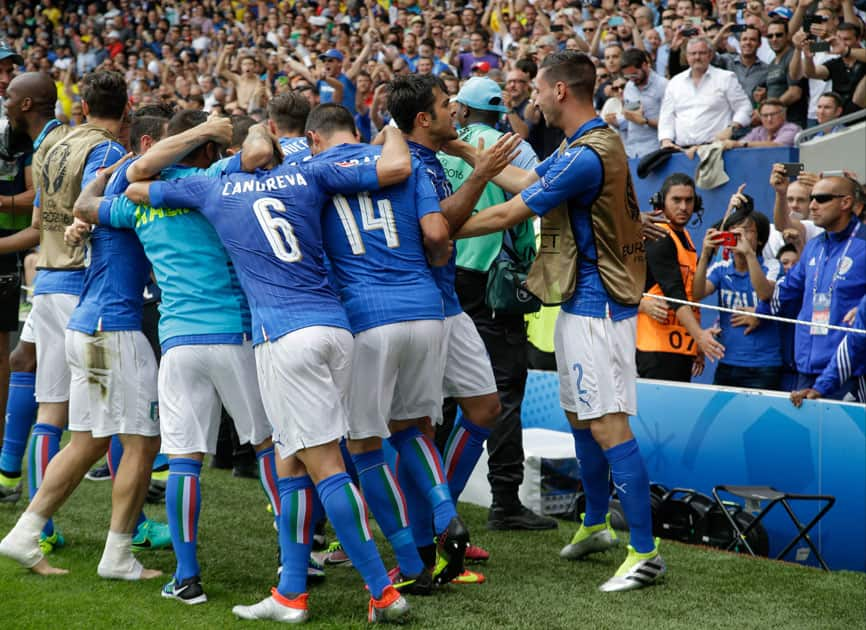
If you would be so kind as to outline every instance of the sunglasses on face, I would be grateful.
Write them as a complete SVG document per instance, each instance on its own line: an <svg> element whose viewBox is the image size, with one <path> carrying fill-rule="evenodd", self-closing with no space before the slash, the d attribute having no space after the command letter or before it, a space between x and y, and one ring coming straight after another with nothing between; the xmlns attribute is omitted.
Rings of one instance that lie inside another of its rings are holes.
<svg viewBox="0 0 866 630"><path fill-rule="evenodd" d="M822 205L828 203L834 199L841 198L848 196L849 195L839 194L826 193L824 194L812 194L809 198L810 200Z"/></svg>

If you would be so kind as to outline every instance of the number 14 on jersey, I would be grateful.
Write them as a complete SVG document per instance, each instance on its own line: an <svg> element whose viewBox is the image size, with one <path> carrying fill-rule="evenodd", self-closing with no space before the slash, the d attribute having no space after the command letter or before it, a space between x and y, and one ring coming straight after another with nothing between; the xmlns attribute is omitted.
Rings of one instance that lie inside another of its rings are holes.
<svg viewBox="0 0 866 630"><path fill-rule="evenodd" d="M386 246L391 249L400 247L399 238L390 200L384 198L378 200L375 206L369 193L363 192L356 196L360 210L362 229L366 232L382 229L385 239ZM333 196L333 202L340 218L353 254L362 256L366 251L358 225L348 199L342 195Z"/></svg>

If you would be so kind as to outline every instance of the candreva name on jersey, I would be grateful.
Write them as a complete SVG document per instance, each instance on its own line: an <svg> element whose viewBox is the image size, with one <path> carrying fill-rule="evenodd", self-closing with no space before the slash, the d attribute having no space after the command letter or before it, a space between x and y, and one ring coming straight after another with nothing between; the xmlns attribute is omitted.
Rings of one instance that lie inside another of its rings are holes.
<svg viewBox="0 0 866 630"><path fill-rule="evenodd" d="M227 181L224 185L221 196L229 196L246 193L272 191L283 189L296 186L308 186L307 181L300 172L282 175L275 175L262 180L254 179L248 179L237 181Z"/></svg>

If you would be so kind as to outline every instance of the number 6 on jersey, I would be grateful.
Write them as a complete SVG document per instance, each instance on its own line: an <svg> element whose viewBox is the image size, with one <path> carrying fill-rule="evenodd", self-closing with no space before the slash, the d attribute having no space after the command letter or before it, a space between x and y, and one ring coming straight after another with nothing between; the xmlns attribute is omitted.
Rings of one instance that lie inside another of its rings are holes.
<svg viewBox="0 0 866 630"><path fill-rule="evenodd" d="M282 217L273 216L272 212L285 213L285 205L280 201L273 198L264 197L257 200L253 203L253 209L256 217L270 245L275 256L280 260L291 263L300 261L303 257L299 244L289 221Z"/></svg>

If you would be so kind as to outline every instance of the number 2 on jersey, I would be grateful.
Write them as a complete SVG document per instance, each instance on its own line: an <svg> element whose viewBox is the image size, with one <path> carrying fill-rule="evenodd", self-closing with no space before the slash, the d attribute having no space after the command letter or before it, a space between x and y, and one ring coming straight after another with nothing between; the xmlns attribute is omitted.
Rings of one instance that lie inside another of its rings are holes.
<svg viewBox="0 0 866 630"><path fill-rule="evenodd" d="M285 205L280 201L273 198L264 197L257 200L253 203L253 209L256 217L270 245L275 256L279 259L290 263L299 261L303 258L297 238L289 221L282 217L273 216L272 212L285 213Z"/></svg>
<svg viewBox="0 0 866 630"><path fill-rule="evenodd" d="M397 248L400 244L390 200L386 199L379 199L376 205L380 215L377 218L371 195L366 192L361 192L357 197L361 213L362 227L365 232L373 230L383 230L387 248ZM345 196L337 195L332 198L344 228L351 248L354 255L363 255L366 251L359 229L350 205Z"/></svg>

